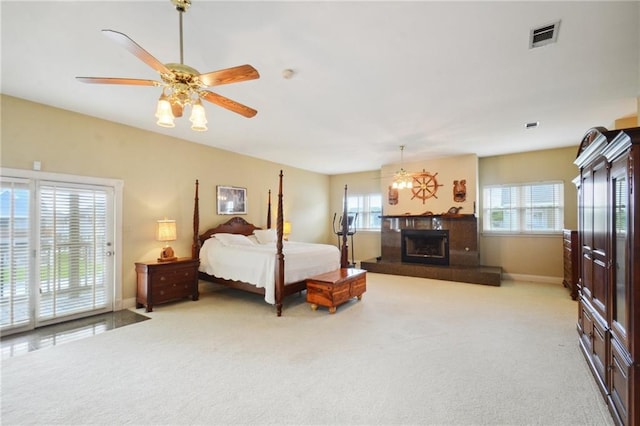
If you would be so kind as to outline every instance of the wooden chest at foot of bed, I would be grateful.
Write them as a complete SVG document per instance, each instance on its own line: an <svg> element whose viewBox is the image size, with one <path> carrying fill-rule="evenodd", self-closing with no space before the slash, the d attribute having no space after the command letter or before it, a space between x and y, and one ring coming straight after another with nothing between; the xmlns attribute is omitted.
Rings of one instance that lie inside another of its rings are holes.
<svg viewBox="0 0 640 426"><path fill-rule="evenodd" d="M366 270L351 268L345 268L312 277L306 280L307 292L307 302L311 304L311 309L315 310L320 306L328 307L331 314L335 313L338 306L352 298L357 297L359 301L366 290Z"/></svg>

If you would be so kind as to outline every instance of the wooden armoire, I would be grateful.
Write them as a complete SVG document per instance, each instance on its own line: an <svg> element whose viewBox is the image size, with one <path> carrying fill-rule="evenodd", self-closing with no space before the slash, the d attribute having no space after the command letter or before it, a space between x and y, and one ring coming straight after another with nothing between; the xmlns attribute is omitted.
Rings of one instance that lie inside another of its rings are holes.
<svg viewBox="0 0 640 426"><path fill-rule="evenodd" d="M575 163L580 169L578 184L578 233L580 260L578 291L579 308L577 325L580 347L617 424L640 426L640 127L612 131L602 128L591 128L582 139Z"/></svg>

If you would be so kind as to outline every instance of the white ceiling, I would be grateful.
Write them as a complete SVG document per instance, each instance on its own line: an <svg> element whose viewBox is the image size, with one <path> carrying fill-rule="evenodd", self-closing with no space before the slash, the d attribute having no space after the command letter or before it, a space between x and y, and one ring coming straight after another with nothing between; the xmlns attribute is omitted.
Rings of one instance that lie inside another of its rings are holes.
<svg viewBox="0 0 640 426"><path fill-rule="evenodd" d="M611 126L615 119L636 114L640 85L640 2L542 2L320 1L195 1L184 17L184 62L203 73L247 63L259 70L260 79L210 88L215 92L258 110L256 117L248 119L213 104L205 103L210 129L203 133L191 131L187 115L177 120L175 129L157 127L154 115L160 87L88 85L75 81L76 76L120 77L159 79L157 72L100 33L103 28L123 32L163 63L179 61L179 17L170 1L2 1L1 91L5 94L307 170L329 174L374 170L400 161L399 145L405 145L405 162L468 153L486 156L576 145L590 126ZM528 48L530 30L561 19L557 43L532 50ZM526 130L524 123L539 121L539 128ZM293 78L283 79L283 69L294 69Z"/></svg>

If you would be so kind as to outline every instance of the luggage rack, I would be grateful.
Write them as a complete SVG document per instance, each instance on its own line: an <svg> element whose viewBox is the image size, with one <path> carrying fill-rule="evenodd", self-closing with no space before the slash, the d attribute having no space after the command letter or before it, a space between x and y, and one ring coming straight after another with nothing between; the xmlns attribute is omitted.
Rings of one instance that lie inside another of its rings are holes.
<svg viewBox="0 0 640 426"><path fill-rule="evenodd" d="M358 213L351 215L347 215L347 234L346 232L347 237L350 237L351 241L350 248L351 246L351 263L347 266L351 268L355 266L354 253L353 240L353 236L356 232L356 221ZM341 238L342 238L345 227L344 228L343 216L340 216L338 221L340 229L336 230L336 219L337 213L334 213L333 222L333 231L336 235L338 240L338 247L340 247Z"/></svg>

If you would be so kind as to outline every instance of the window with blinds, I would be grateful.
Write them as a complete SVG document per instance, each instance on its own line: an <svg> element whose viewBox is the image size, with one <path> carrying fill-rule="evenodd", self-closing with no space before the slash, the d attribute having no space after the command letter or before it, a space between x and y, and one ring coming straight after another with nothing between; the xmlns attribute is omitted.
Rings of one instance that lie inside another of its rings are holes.
<svg viewBox="0 0 640 426"><path fill-rule="evenodd" d="M564 208L563 182L553 181L547 182L512 185L486 186L483 190L483 232L488 233L523 234L546 234L563 232Z"/></svg>
<svg viewBox="0 0 640 426"><path fill-rule="evenodd" d="M347 208L349 216L355 216L357 213L356 224L356 229L361 230L380 231L381 225L382 203L382 198L380 194L356 194L354 195L349 195L347 199Z"/></svg>

